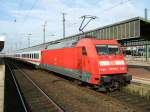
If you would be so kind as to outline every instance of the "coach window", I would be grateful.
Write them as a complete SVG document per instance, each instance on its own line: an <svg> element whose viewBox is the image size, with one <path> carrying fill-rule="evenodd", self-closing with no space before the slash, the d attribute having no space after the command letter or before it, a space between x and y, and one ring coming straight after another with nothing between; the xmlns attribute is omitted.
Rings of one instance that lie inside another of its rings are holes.
<svg viewBox="0 0 150 112"><path fill-rule="evenodd" d="M36 53L34 53L34 57L36 60Z"/></svg>
<svg viewBox="0 0 150 112"><path fill-rule="evenodd" d="M35 59L37 59L37 53L35 53Z"/></svg>
<svg viewBox="0 0 150 112"><path fill-rule="evenodd" d="M37 59L37 53L35 53L35 59Z"/></svg>
<svg viewBox="0 0 150 112"><path fill-rule="evenodd" d="M37 60L39 56L38 57L38 52L37 55Z"/></svg>
<svg viewBox="0 0 150 112"><path fill-rule="evenodd" d="M36 60L36 53L34 53L34 57Z"/></svg>
<svg viewBox="0 0 150 112"><path fill-rule="evenodd" d="M36 54L34 52L34 59L36 59Z"/></svg>
<svg viewBox="0 0 150 112"><path fill-rule="evenodd" d="M35 57L37 60L37 53L35 53Z"/></svg>
<svg viewBox="0 0 150 112"><path fill-rule="evenodd" d="M82 55L87 55L86 48L84 47L82 47Z"/></svg>
<svg viewBox="0 0 150 112"><path fill-rule="evenodd" d="M39 53L37 53L37 59L39 59Z"/></svg>
<svg viewBox="0 0 150 112"><path fill-rule="evenodd" d="M35 54L34 52L33 57L35 60Z"/></svg>
<svg viewBox="0 0 150 112"><path fill-rule="evenodd" d="M36 53L36 57L38 60L38 53Z"/></svg>

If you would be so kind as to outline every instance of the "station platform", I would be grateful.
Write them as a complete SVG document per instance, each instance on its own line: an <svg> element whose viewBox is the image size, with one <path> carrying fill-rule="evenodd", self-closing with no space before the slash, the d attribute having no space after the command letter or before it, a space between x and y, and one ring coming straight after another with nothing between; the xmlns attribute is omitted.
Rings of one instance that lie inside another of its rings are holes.
<svg viewBox="0 0 150 112"><path fill-rule="evenodd" d="M150 61L133 61L129 60L131 61L128 60L126 61L129 67L132 66L139 66L143 67L141 66L145 67L149 67L150 69Z"/></svg>
<svg viewBox="0 0 150 112"><path fill-rule="evenodd" d="M127 61L128 67L128 74L131 74L133 79L132 78L132 82L142 83L143 84L150 85L150 62L142 61Z"/></svg>
<svg viewBox="0 0 150 112"><path fill-rule="evenodd" d="M0 62L0 112L3 112L4 110L4 86L5 72L5 67L1 59Z"/></svg>

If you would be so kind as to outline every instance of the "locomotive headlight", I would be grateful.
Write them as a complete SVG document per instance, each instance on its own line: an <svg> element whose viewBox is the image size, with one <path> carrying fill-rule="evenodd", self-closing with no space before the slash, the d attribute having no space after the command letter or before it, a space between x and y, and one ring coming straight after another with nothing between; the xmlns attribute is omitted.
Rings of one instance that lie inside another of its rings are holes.
<svg viewBox="0 0 150 112"><path fill-rule="evenodd" d="M99 61L99 63L101 66L105 66L110 65L110 62L108 61Z"/></svg>

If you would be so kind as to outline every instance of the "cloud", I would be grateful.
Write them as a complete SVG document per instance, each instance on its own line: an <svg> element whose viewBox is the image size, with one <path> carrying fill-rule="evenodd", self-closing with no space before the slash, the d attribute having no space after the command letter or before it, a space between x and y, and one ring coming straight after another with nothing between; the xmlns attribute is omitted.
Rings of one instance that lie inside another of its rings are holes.
<svg viewBox="0 0 150 112"><path fill-rule="evenodd" d="M39 0L36 4L32 10L30 10L31 7L35 1L36 0L25 0L21 3L17 2L12 2L11 0L7 0L7 3L5 0L5 5L3 4L4 13L6 13L8 20L1 19L4 15L1 15L0 18L0 22L1 26L0 29L0 33L4 33L4 32L8 34L7 38L6 49L11 47L12 45L14 46L15 44L20 42L25 43L23 46L25 47L27 44L27 35L28 33L32 33L31 40L31 44L34 45L39 43L42 42L42 38L43 34L42 29L42 23L43 25L45 20L46 22L47 20L46 33L47 40L55 40L59 38L62 38L62 12L66 12L66 34L67 36L79 33L78 29L80 25L82 19L80 17L83 15L93 15L98 17L97 19L93 21L87 26L85 30L89 30L116 22L127 19L137 16L143 16L143 10L146 5L149 9L150 8L147 4L150 2L147 0L93 0ZM50 36L52 35L57 35L55 36ZM16 19L16 22L13 20Z"/></svg>

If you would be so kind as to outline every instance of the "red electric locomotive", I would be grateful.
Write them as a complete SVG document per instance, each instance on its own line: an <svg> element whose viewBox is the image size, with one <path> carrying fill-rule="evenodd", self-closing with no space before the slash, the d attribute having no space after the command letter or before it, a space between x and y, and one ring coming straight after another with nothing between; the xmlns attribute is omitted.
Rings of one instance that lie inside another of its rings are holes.
<svg viewBox="0 0 150 112"><path fill-rule="evenodd" d="M24 54L20 53L16 55L20 57L18 58L22 58L35 64L44 69L45 69L56 72L63 75L74 78L81 81L82 82L94 86L92 87L96 87L100 90L112 90L120 88L120 86L124 86L128 84L132 80L132 76L127 74L127 66L125 62L123 53L120 49L118 42L115 40L98 40L91 38L84 38L80 40L79 40L75 46L73 47L58 48L52 49L47 48L46 50L39 51L35 51L33 52L39 53L37 57L39 58L34 59L35 56L32 56L31 51L28 53ZM29 57L22 57L23 55ZM30 55L31 53L31 57L30 59Z"/></svg>
<svg viewBox="0 0 150 112"><path fill-rule="evenodd" d="M129 83L132 78L131 75L127 75L127 66L124 59L124 56L120 49L118 42L115 40L100 40L85 38L86 39L81 39L76 45L75 47L49 50L44 50L40 53L42 54L40 67L62 74L66 76L74 78L82 81L95 86L99 88L101 90L108 90L117 89L121 86L123 86Z"/></svg>

